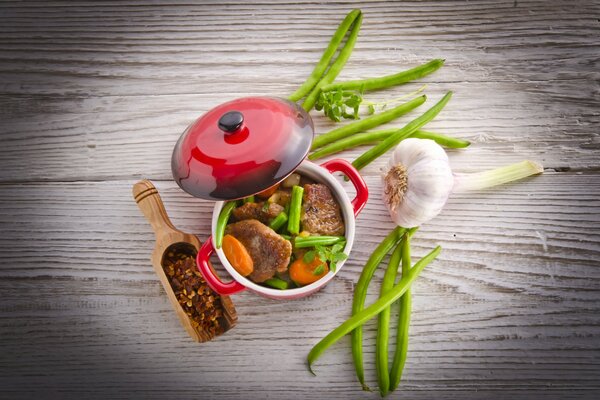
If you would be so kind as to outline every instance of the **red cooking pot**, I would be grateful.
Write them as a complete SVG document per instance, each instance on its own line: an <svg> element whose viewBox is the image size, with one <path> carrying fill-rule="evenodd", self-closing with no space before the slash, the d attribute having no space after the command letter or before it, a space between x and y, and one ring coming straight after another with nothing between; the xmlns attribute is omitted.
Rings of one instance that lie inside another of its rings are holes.
<svg viewBox="0 0 600 400"><path fill-rule="evenodd" d="M357 170L349 163L343 160L331 160L319 166L306 160L314 135L313 121L307 112L295 103L282 98L268 97L247 97L234 100L220 105L206 113L189 126L177 142L172 155L172 170L175 180L182 189L196 197L217 201L213 212L211 238L205 242L197 256L198 267L211 288L220 294L232 294L248 288L266 297L281 299L304 297L320 289L342 268L344 261L337 264L336 272L331 271L318 281L303 287L284 290L270 288L259 285L239 274L228 261L220 248L215 252L234 281L223 283L209 268L209 257L214 251L213 241L218 217L225 201L244 198L261 192L282 181L296 170L314 181L327 184L340 206L346 227L346 245L344 251L349 256L353 242L355 229L355 218L364 206L368 198L367 186ZM338 170L350 178L356 189L356 198L351 201L339 181L330 174Z"/></svg>

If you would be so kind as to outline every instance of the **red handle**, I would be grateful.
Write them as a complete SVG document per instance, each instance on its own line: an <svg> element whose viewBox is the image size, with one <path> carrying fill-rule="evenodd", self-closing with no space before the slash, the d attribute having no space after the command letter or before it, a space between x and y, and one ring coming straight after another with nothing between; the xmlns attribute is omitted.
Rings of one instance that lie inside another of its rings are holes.
<svg viewBox="0 0 600 400"><path fill-rule="evenodd" d="M356 196L352 201L355 216L357 216L366 204L369 195L368 188L362 177L352 164L342 159L333 159L320 165L332 173L338 171L343 173L348 177L355 187L356 191Z"/></svg>
<svg viewBox="0 0 600 400"><path fill-rule="evenodd" d="M215 273L209 263L210 256L214 253L214 249L211 236L204 243L197 255L197 266L210 288L220 295L229 295L237 293L246 289L246 287L234 280L227 283L222 282L218 276Z"/></svg>

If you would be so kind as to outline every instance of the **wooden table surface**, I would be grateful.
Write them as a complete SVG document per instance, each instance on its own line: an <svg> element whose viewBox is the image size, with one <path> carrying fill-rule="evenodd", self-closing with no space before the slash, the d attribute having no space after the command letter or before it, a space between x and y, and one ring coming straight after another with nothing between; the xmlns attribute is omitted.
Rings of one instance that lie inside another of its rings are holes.
<svg viewBox="0 0 600 400"><path fill-rule="evenodd" d="M68 2L1 2L0 13L0 398L139 398L274 399L377 398L379 394L362 392L354 376L348 336L328 350L316 365L316 378L308 373L304 359L314 344L349 316L354 285L369 254L393 227L380 199L379 169L386 161L386 156L363 171L372 197L357 222L357 237L350 259L334 281L319 293L298 301L276 302L246 292L233 297L240 319L234 330L207 344L192 343L180 325L148 260L154 245L154 234L131 198L131 185L143 177L154 180L177 227L207 239L213 203L189 197L171 180L170 157L175 141L190 122L219 103L245 95L289 95L307 77L345 12L359 6L365 15L359 41L340 79L382 75L406 69L434 58L446 58L446 65L434 75L402 87L368 95L368 99L388 99L404 95L425 85L430 104L448 90L456 92L448 107L426 128L473 141L470 149L449 152L455 171L477 171L529 158L545 165L544 175L495 189L453 196L442 214L422 227L413 240L415 258L439 244L445 249L414 285L410 348L403 381L392 399L591 399L600 397L600 89L600 5L597 1L341 2L277 2L228 0L207 2ZM367 381L374 388L374 322L365 326L365 361ZM368 303L376 298L383 270L379 270L370 289ZM318 133L334 126L313 111ZM352 161L364 148L340 154ZM393 124L407 123L418 111Z"/></svg>

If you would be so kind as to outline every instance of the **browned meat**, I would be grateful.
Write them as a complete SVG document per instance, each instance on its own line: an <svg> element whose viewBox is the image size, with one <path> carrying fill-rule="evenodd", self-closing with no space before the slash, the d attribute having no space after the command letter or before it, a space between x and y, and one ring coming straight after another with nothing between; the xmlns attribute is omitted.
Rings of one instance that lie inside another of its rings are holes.
<svg viewBox="0 0 600 400"><path fill-rule="evenodd" d="M258 220L264 224L268 224L270 220L276 217L285 208L280 205L275 203L269 203L268 207L264 207L264 202L260 202L258 203L246 203L239 207L235 208L232 212L237 221L252 219Z"/></svg>
<svg viewBox="0 0 600 400"><path fill-rule="evenodd" d="M307 231L313 234L328 235L344 235L345 227L340 211L339 205L333 196L329 188L323 184L306 184L304 187L303 206L301 218L302 228Z"/></svg>
<svg viewBox="0 0 600 400"><path fill-rule="evenodd" d="M247 277L255 282L262 282L273 277L276 272L282 272L286 271L289 263L292 250L292 246L290 242L284 239L270 228L255 219L248 219L228 225L225 232L226 234L230 234L240 241L247 249L254 263L254 271Z"/></svg>
<svg viewBox="0 0 600 400"><path fill-rule="evenodd" d="M288 190L278 190L275 194L277 199L276 203L280 205L285 207L289 202L291 196L291 192Z"/></svg>

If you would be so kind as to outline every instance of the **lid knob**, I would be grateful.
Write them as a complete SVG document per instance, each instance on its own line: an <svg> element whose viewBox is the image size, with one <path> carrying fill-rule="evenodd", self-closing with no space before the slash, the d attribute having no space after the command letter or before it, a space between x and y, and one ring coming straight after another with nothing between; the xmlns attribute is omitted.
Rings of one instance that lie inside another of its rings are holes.
<svg viewBox="0 0 600 400"><path fill-rule="evenodd" d="M238 130L241 126L244 120L243 114L238 111L229 111L222 115L218 121L218 125L220 129L228 133L232 133Z"/></svg>

